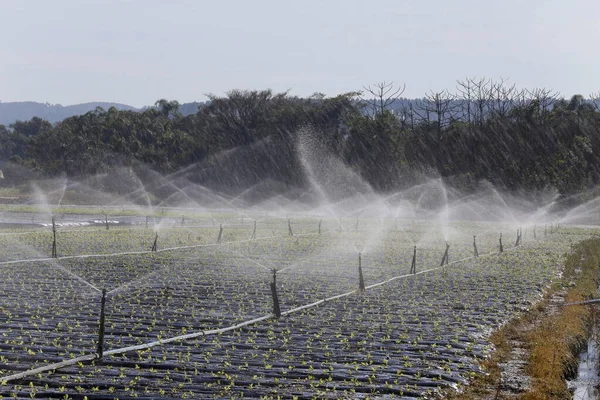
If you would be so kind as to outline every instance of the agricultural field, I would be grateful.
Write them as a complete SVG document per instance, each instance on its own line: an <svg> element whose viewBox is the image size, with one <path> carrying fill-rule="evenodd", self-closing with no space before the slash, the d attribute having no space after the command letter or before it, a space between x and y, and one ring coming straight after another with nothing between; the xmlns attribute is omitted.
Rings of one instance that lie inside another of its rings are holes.
<svg viewBox="0 0 600 400"><path fill-rule="evenodd" d="M573 244L596 232L588 229L565 227L522 227L497 223L354 219L323 219L306 216L273 216L207 215L146 221L144 217L129 216L120 223L83 225L65 223L58 217L55 236L50 224L0 228L0 371L1 397L114 399L141 398L423 398L445 388L457 388L480 371L479 363L490 352L489 333L512 317L534 305L548 285L561 273L562 256ZM68 360L76 360L60 369L13 378L14 374ZM99 324L103 290L105 294L105 317L102 358L98 358ZM281 317L275 318L273 286L276 290ZM361 270L366 290L359 290ZM52 257L54 239L57 257Z"/></svg>

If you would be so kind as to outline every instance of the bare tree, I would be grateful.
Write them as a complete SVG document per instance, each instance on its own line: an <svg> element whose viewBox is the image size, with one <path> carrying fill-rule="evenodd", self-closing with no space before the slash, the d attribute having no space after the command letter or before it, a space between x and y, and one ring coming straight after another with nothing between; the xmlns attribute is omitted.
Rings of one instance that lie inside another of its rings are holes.
<svg viewBox="0 0 600 400"><path fill-rule="evenodd" d="M367 94L371 94L371 98L365 98L360 95L360 99L367 105L371 107L374 116L383 113L387 107L393 104L403 93L405 91L406 85L395 87L394 82L382 82L363 87Z"/></svg>
<svg viewBox="0 0 600 400"><path fill-rule="evenodd" d="M527 94L529 98L529 104L534 116L541 122L545 123L551 110L556 102L559 100L560 96L559 92L547 89L539 88L535 88L531 90L527 90Z"/></svg>
<svg viewBox="0 0 600 400"><path fill-rule="evenodd" d="M434 123L436 127L436 131L438 139L441 139L443 130L449 125L453 117L454 112L457 105L454 102L456 96L445 90L441 92L429 92L418 104L415 112L420 118L420 119L429 123Z"/></svg>
<svg viewBox="0 0 600 400"><path fill-rule="evenodd" d="M595 110L600 112L600 91L592 93L589 95L589 99L592 105L595 109Z"/></svg>
<svg viewBox="0 0 600 400"><path fill-rule="evenodd" d="M516 88L515 84L510 85L506 84L509 80L501 77L499 81L491 81L490 86L490 104L489 108L491 113L495 116L503 118L507 116L509 112L513 107L515 102L519 96L519 92Z"/></svg>

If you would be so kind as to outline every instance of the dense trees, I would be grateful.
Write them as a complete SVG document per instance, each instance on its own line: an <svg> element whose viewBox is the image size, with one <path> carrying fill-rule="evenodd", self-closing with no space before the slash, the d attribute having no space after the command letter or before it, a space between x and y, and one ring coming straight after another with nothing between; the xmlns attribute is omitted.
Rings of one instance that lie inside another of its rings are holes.
<svg viewBox="0 0 600 400"><path fill-rule="evenodd" d="M193 169L192 179L212 187L253 185L269 179L293 186L302 186L305 180L297 154L298 131L308 126L327 149L338 156L378 190L388 191L414 183L411 177L414 172L433 171L445 177L460 176L473 181L484 179L510 189L536 189L555 187L567 195L600 182L600 111L597 103L578 95L566 100L546 89L520 90L503 79L469 78L458 82L456 91L431 91L420 100L410 101L398 98L404 87L385 82L366 87L366 95L355 91L330 98L318 93L306 99L269 91L231 91L225 96L210 95L210 102L201 106L195 114L185 116L179 112L179 102L161 99L143 112L100 108L82 115L69 118L53 125L39 118L17 122L7 127L0 125L0 166L9 161L34 169L46 175L66 174L77 177L101 173L117 166L147 166L162 174Z"/></svg>

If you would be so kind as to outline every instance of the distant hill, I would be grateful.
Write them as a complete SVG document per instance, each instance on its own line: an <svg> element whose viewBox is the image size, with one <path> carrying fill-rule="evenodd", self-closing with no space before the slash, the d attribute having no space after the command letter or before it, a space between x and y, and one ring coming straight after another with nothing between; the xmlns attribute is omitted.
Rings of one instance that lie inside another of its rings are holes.
<svg viewBox="0 0 600 400"><path fill-rule="evenodd" d="M53 123L60 121L71 116L84 114L99 107L106 109L114 107L120 110L138 110L137 108L123 104L107 102L94 102L65 106L58 104L53 104L33 102L0 102L0 124L5 125L11 124L18 120L24 121L29 120L34 117L38 117Z"/></svg>
<svg viewBox="0 0 600 400"><path fill-rule="evenodd" d="M0 102L0 125L8 126L18 120L25 121L29 120L34 117L38 117L53 123L61 121L69 117L77 115L82 115L99 107L107 110L111 107L121 110L142 111L148 107L140 109L124 104L109 102L92 102L73 105L63 106L59 104L52 104L27 101L28 102ZM204 102L181 103L179 110L183 115L188 115L197 113L199 108L207 103Z"/></svg>

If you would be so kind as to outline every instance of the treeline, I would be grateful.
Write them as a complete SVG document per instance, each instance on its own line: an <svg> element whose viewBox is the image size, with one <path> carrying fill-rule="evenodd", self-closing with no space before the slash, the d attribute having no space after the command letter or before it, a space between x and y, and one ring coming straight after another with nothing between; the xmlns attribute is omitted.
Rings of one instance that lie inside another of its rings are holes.
<svg viewBox="0 0 600 400"><path fill-rule="evenodd" d="M0 127L0 165L19 165L45 176L64 174L75 178L99 174L120 166L145 166L161 174L188 172L187 178L219 190L248 187L268 179L289 186L302 187L306 182L298 152L298 133L310 130L311 137L339 157L377 190L390 191L414 184L420 176L436 174L468 184L485 179L498 186L514 190L528 190L555 187L565 195L596 185L600 180L600 113L597 102L578 95L566 100L549 90L519 90L503 80L495 81L483 78L459 81L456 92L430 92L423 99L409 102L399 100L403 89L385 82L364 88L363 92L352 92L329 98L318 93L306 99L269 91L231 91L225 97L210 96L210 102L191 115L183 116L176 101L159 100L155 107L140 112L115 109L100 109L53 124L39 118Z"/></svg>

